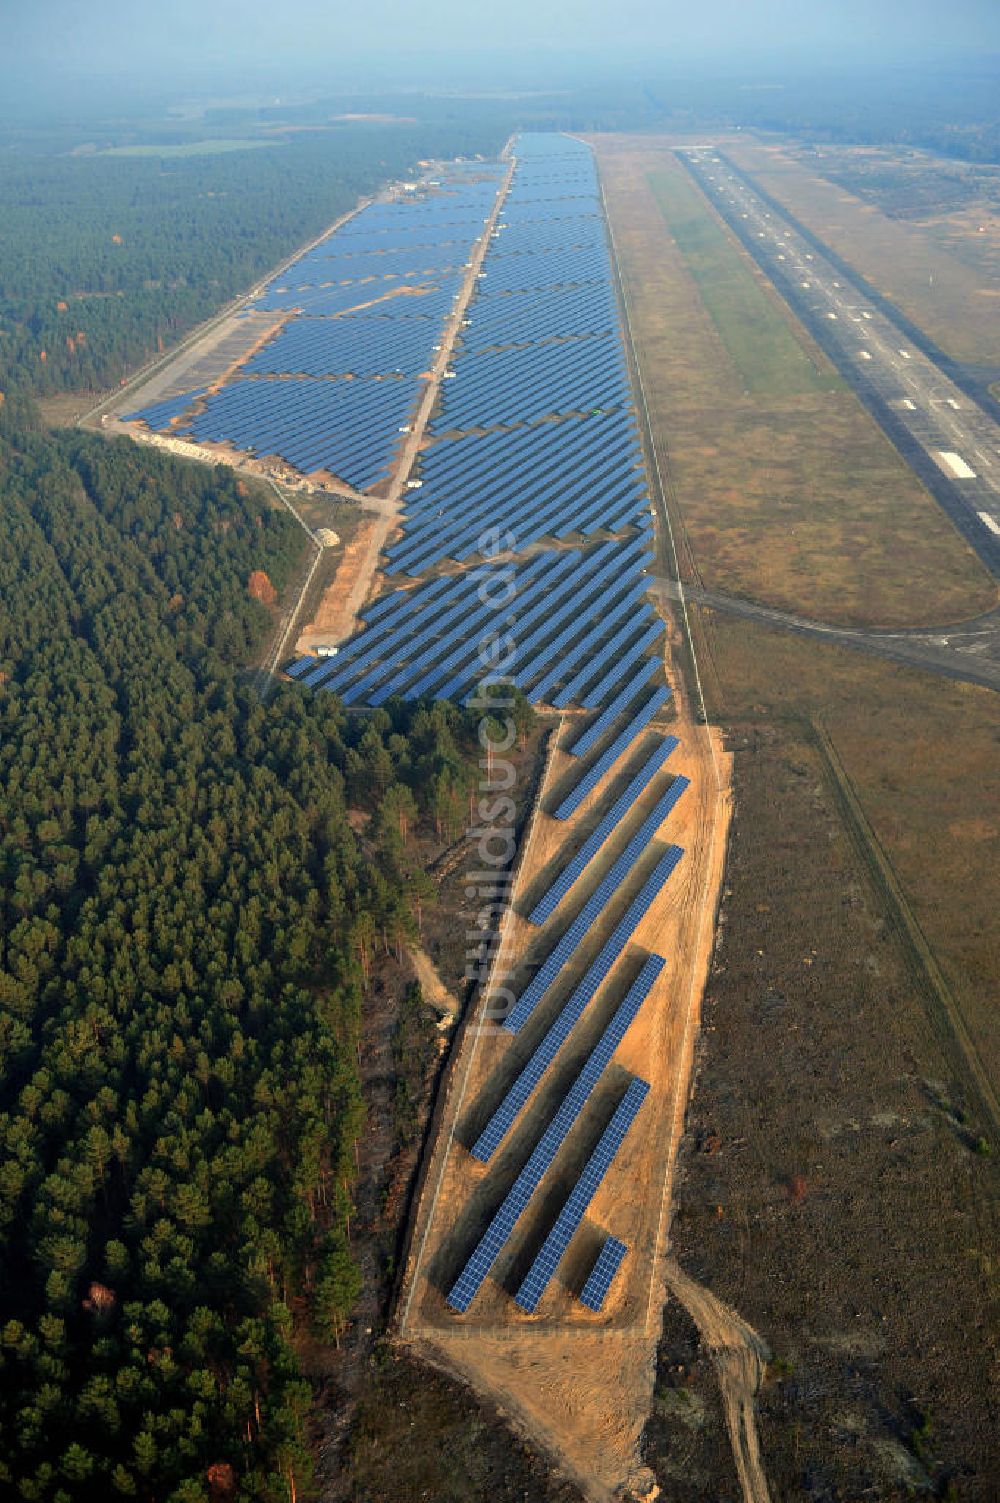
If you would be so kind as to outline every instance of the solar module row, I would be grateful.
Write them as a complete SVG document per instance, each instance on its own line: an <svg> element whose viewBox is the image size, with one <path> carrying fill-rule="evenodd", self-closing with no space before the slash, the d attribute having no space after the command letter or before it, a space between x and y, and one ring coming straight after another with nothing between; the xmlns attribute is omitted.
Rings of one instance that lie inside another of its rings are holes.
<svg viewBox="0 0 1000 1503"><path fill-rule="evenodd" d="M370 279L393 277L423 281L444 273L462 268L468 259L470 246L476 237L476 230L471 227L468 238L458 242L449 242L436 248L428 247L349 255L327 255L305 258L287 271L281 281L275 284L276 291L292 291L324 285L352 284Z"/></svg>
<svg viewBox="0 0 1000 1503"><path fill-rule="evenodd" d="M674 806L677 795L670 788L657 801L586 902L542 962L529 983L525 986L504 1023L506 1030L516 1033L533 1014L556 980L563 968L588 936L590 929L630 877L633 869L644 855Z"/></svg>
<svg viewBox="0 0 1000 1503"><path fill-rule="evenodd" d="M541 341L550 338L578 337L610 332L618 328L618 312L612 289L604 283L587 283L543 292L517 292L480 299L472 305L461 334L462 354L472 354L481 349Z"/></svg>
<svg viewBox="0 0 1000 1503"><path fill-rule="evenodd" d="M418 697L442 687L437 697L448 698L467 683L480 647L475 634L481 626L487 627L496 620L496 603L487 599L463 624L463 639L442 656L449 644L445 642L433 645L408 664L409 681L401 675L394 682L396 692L407 681L409 697ZM538 611L547 612L551 600L561 598L568 589L574 590L579 576L578 561L567 555L549 560L549 567L542 578L535 580L539 565L546 558L543 554L518 574L513 598L507 604L507 615L523 617L526 611L531 619ZM456 669L467 662L468 667L456 675ZM418 680L412 681L413 671L422 673ZM565 577L571 569L574 573L569 581Z"/></svg>
<svg viewBox="0 0 1000 1503"><path fill-rule="evenodd" d="M532 601L521 595L520 575L516 586L517 594L507 605L505 614L515 646L498 669L480 661L478 640L474 631L466 631L465 642L449 656L449 661L465 665L434 692L438 698L461 698L463 689L469 686L466 699L471 698L479 687L510 677L520 686L536 676L544 662L561 650L566 640L581 631L592 617L595 600L609 575L622 566L621 548L609 542L585 556L562 555L560 574L567 568L573 571L571 577L561 579L556 595L550 594L550 587L557 576L554 570L547 576L544 591ZM551 633L569 611L575 613L577 619L569 630L554 638ZM496 603L492 602L487 613L487 623L496 624ZM516 675L512 669L533 653L526 668ZM561 611L553 613L559 599L568 601ZM647 587L641 581L636 588L640 591Z"/></svg>
<svg viewBox="0 0 1000 1503"><path fill-rule="evenodd" d="M597 992L610 973L683 854L680 848L671 846L628 908L594 961L562 1007L477 1140L471 1152L485 1162L498 1147ZM663 963L655 954L651 960Z"/></svg>
<svg viewBox="0 0 1000 1503"><path fill-rule="evenodd" d="M534 1313L592 1199L609 1169L649 1091L648 1083L637 1078L631 1081L623 1097L517 1292L516 1303L528 1313Z"/></svg>
<svg viewBox="0 0 1000 1503"><path fill-rule="evenodd" d="M607 1295L628 1250L626 1245L610 1235L603 1243L590 1273L579 1296L581 1304L598 1314L602 1311Z"/></svg>
<svg viewBox="0 0 1000 1503"><path fill-rule="evenodd" d="M498 619L514 640L504 670L530 683L562 651L565 672L590 647L565 649L568 641L586 631L597 648L617 615L626 613L624 603L612 604L623 591L637 595L644 590L645 537L624 542L611 541L585 553L543 554L509 573L501 566L484 565L443 582L454 603L463 593L470 603L443 623L438 605L433 614L423 612L429 591L442 588L441 581L398 594L400 607L375 603L376 618L340 648L334 667L316 670L350 703L370 702L393 677L393 693L432 693L437 698L457 698L469 686L496 678L496 666L478 661L482 637L493 637ZM548 569L543 590L531 586L537 570ZM555 640L559 622L575 614L576 622ZM369 669L363 680L356 677L362 666Z"/></svg>
<svg viewBox="0 0 1000 1503"><path fill-rule="evenodd" d="M493 427L558 413L581 412L630 405L631 393L620 340L617 335L598 335L585 341L520 348L460 357L455 383L443 389L433 427L438 433L459 429Z"/></svg>
<svg viewBox="0 0 1000 1503"><path fill-rule="evenodd" d="M397 663L395 654L412 655L415 645L432 633L444 617L467 608L467 603L477 590L477 581L474 575L466 574L453 578L436 581L423 589L409 592L397 613L352 637L340 651L335 672L325 686L342 693L346 690L356 699L358 691L384 677ZM361 668L369 668L363 680L356 680ZM400 626L405 647L400 645Z"/></svg>
<svg viewBox="0 0 1000 1503"><path fill-rule="evenodd" d="M396 592L383 598L377 603L389 608L376 618L374 610L368 613L373 624L364 628L341 645L335 659L320 663L304 681L311 687L340 688L350 682L366 664L378 658L402 624L404 631L413 623L407 619L413 611L425 613L423 619L429 619L452 603L469 585L468 577L456 578L439 578L422 591Z"/></svg>
<svg viewBox="0 0 1000 1503"><path fill-rule="evenodd" d="M523 221L519 218L511 221L501 217L491 237L489 252L491 259L508 255L573 248L597 248L607 243L602 219L596 214L586 214L573 217L534 219Z"/></svg>
<svg viewBox="0 0 1000 1503"><path fill-rule="evenodd" d="M207 397L205 412L194 419L189 430L196 441L227 442L261 456L277 454L303 473L324 469L340 476L360 490L370 485L385 472L392 444L416 403L418 383L404 380L317 381L309 379L281 380L240 380Z"/></svg>
<svg viewBox="0 0 1000 1503"><path fill-rule="evenodd" d="M305 380L272 382L240 379L213 395L189 429L198 442L226 442L260 456L275 454L305 474L324 468L363 490L384 475L399 430L417 402L416 386L405 380L369 381L368 376L419 375L432 363L434 342L459 289L462 268L494 207L504 165L483 165L480 177L462 170L452 182L445 168L441 188L391 203L370 204L276 275L248 311L297 311L299 316L247 363L251 374L316 378L350 374L359 380L308 385ZM363 306L375 301L378 315L362 321ZM427 296L385 296L404 289Z"/></svg>
<svg viewBox="0 0 1000 1503"><path fill-rule="evenodd" d="M610 644L616 652L625 643L631 644L631 638L653 615L652 605L638 599L647 589L646 581L640 581L614 610L605 610L601 602L589 613L585 624L595 621L600 624L579 638L579 624L571 635L578 638L553 664L554 653L548 650L541 660L535 659L519 674L514 677L515 684L526 689L530 684L532 698L539 703L569 702L565 689L557 695L552 690L566 681L566 676L580 661L584 661L583 677L586 681L591 675L591 662L595 653L606 651L601 645L605 632L627 615L627 621L614 635ZM538 678L538 672L544 666L547 670Z"/></svg>
<svg viewBox="0 0 1000 1503"><path fill-rule="evenodd" d="M598 742L615 721L634 700L648 680L653 669L653 664L645 663L593 722L573 743L568 749L574 756L583 756Z"/></svg>
<svg viewBox="0 0 1000 1503"><path fill-rule="evenodd" d="M670 690L665 687L656 688L640 710L615 738L590 769L586 771L554 811L554 818L565 820L570 818L607 773L634 742L670 697Z"/></svg>
<svg viewBox="0 0 1000 1503"><path fill-rule="evenodd" d="M173 419L180 416L199 398L204 395L206 388L198 388L166 398L140 409L122 415L122 421L144 421L152 429L161 430L167 428Z"/></svg>
<svg viewBox="0 0 1000 1503"><path fill-rule="evenodd" d="M319 317L335 316L370 303L373 299L394 300L389 294L398 294L402 288L433 292L457 279L436 279L419 282L387 278L330 287L321 286L302 290L270 291L264 293L252 306L251 311L300 311L302 316ZM452 293L449 297L449 307L453 297Z"/></svg>
<svg viewBox="0 0 1000 1503"><path fill-rule="evenodd" d="M249 374L291 374L321 377L342 374L365 376L385 374L418 375L427 370L434 358L432 347L439 336L439 328L436 322L412 319L406 321L352 317L341 319L300 319L287 326L271 341L246 362L244 369Z"/></svg>
<svg viewBox="0 0 1000 1503"><path fill-rule="evenodd" d="M508 508L498 508L486 500L465 511L460 520L449 524L423 514L409 526L405 540L388 554L388 572L414 575L423 572L429 565L445 558L461 561L482 553L494 553L498 547L511 552L523 552L529 545L545 537L568 538L575 534L589 537L599 530L617 531L628 525L637 525L648 506L648 498L637 482L621 486L628 499L622 504L584 483L581 494L540 503L531 496Z"/></svg>
<svg viewBox="0 0 1000 1503"><path fill-rule="evenodd" d="M449 651L450 637L442 634L445 623L435 622L434 631L438 638L415 657L409 656L404 667L369 697L369 704L379 705L392 695L406 690L408 697L415 698L431 691L447 678L449 682L437 697L449 698L450 675L458 665L468 660L477 661L480 646L477 633L481 627L486 632L496 621L497 607L493 600L484 600L470 615L464 602L462 608L462 641ZM518 575L515 595L506 607L508 613L547 609L554 589L558 598L571 585L560 581L575 562L567 557L554 559L541 554ZM459 687L467 681L472 668L471 661L469 667L457 677Z"/></svg>
<svg viewBox="0 0 1000 1503"><path fill-rule="evenodd" d="M657 644L664 634L664 624L658 617L654 624L623 652L602 678L584 692L581 698L585 708L592 709L600 707L620 680L630 674L636 665L644 661L650 648ZM667 689L668 697L671 691Z"/></svg>
<svg viewBox="0 0 1000 1503"><path fill-rule="evenodd" d="M661 957L651 955L565 1097L448 1294L448 1304L459 1313L465 1313L513 1231L517 1222L579 1116L596 1083L635 1016L664 964Z"/></svg>
<svg viewBox="0 0 1000 1503"><path fill-rule="evenodd" d="M509 431L466 436L439 442L420 455L420 469L425 489L407 499L407 512L440 506L436 490L444 484L463 491L475 488L478 494L500 495L507 490L543 480L561 481L570 464L605 452L622 453L621 444L631 440L632 451L622 455L626 464L637 463L641 457L636 441L636 420L633 414L617 412L566 418L557 425L549 420Z"/></svg>
<svg viewBox="0 0 1000 1503"><path fill-rule="evenodd" d="M484 685L507 679L523 690L528 690L534 702L542 702L550 678L560 680L569 667L590 649L590 645L626 610L631 610L636 598L648 587L643 579L634 580L625 601L611 609L606 609L603 591L612 577L620 574L616 588L611 591L610 600L614 600L620 588L628 583L628 573L621 572L631 563L633 573L642 545L621 545L610 541L587 558L603 560L601 567L591 578L580 568L572 582L575 588L561 612L553 616L547 601L526 617L515 619L514 649L495 670L486 669L479 677L479 684ZM443 687L442 698L460 697L467 678L460 674ZM552 632L568 615L575 618L553 637ZM574 642L584 632L583 640ZM472 698L471 690L464 698Z"/></svg>
<svg viewBox="0 0 1000 1503"><path fill-rule="evenodd" d="M437 280L435 285L389 289L385 292L380 291L375 300L344 312L341 317L344 322L363 321L374 318L387 322L409 322L415 320L433 321L441 325L453 310L461 285L461 278L456 276Z"/></svg>
<svg viewBox="0 0 1000 1503"><path fill-rule="evenodd" d="M477 291L484 297L561 285L588 283L602 284L610 281L611 275L608 253L603 245L549 251L527 252L517 256L486 258L484 269L479 275Z"/></svg>
<svg viewBox="0 0 1000 1503"><path fill-rule="evenodd" d="M659 637L662 625L657 617L655 625L639 638L635 636L637 627L654 615L652 607L647 605L640 611L621 629L589 656L581 669L566 683L551 701L556 708L563 708L582 696L586 688L605 665L616 659L623 650L627 657L635 637L636 646L641 640L643 652L650 641L649 633L653 632L652 641ZM607 618L606 625L612 625L611 619ZM601 679L602 687L608 680Z"/></svg>
<svg viewBox="0 0 1000 1503"><path fill-rule="evenodd" d="M663 739L634 778L605 814L595 829L538 900L529 917L530 923L540 926L548 920L604 844L630 812L636 802L679 744L676 737L668 736ZM680 782L679 795L687 785L687 779L675 779L671 787Z"/></svg>
<svg viewBox="0 0 1000 1503"><path fill-rule="evenodd" d="M457 636L462 655L478 654L479 644L477 628L481 619L495 620L497 607L489 589L490 571L472 571L445 581L444 590L439 589L440 581L410 593L400 613L352 638L338 657L348 660L328 686L345 692L345 701L353 702L392 672L406 666L411 676L430 666ZM510 582L511 602L520 599L522 606L529 605L563 573L580 562L570 554L559 557L541 554L517 572ZM359 667L375 663L363 679L353 683ZM461 619L461 633L448 632L455 619ZM434 682L440 678L444 669L435 669ZM477 607L473 597L484 591Z"/></svg>

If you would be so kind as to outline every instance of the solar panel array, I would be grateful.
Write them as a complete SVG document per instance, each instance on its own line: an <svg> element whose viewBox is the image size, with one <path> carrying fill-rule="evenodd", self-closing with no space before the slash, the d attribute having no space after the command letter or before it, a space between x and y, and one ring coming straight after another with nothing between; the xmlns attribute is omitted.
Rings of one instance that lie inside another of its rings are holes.
<svg viewBox="0 0 1000 1503"><path fill-rule="evenodd" d="M445 169L439 184L393 202L369 205L281 271L246 310L288 314L283 327L244 364L242 376L213 394L191 393L178 409L159 403L130 416L162 429L199 399L188 426L170 428L199 442L227 443L256 457L276 456L304 474L325 470L363 490L385 477L402 426L413 413L422 388L417 380L431 367L444 324L460 292L464 268L494 209L506 165L491 163Z"/></svg>
<svg viewBox="0 0 1000 1503"><path fill-rule="evenodd" d="M362 490L383 476L392 446L416 403L419 387L416 381L397 379L362 381L329 381L290 377L274 381L247 378L230 383L208 399L204 413L196 415L185 430L197 442L226 442L260 457L276 454L303 473L326 469Z"/></svg>
<svg viewBox="0 0 1000 1503"><path fill-rule="evenodd" d="M646 662L626 684L593 722L572 744L568 749L573 755L582 756L592 749L648 683L651 671L650 665Z"/></svg>
<svg viewBox="0 0 1000 1503"><path fill-rule="evenodd" d="M445 558L466 559L484 551L484 542L497 528L516 552L547 536L563 538L638 525L650 513L622 343L612 266L591 151L582 143L552 135L521 135L515 145L516 167L460 333L452 380L443 387L431 431L440 435L462 430L494 430L457 439L441 439L420 457L421 492L407 502L403 538L388 553L389 572L418 573ZM554 415L565 420L555 424L541 420Z"/></svg>
<svg viewBox="0 0 1000 1503"><path fill-rule="evenodd" d="M376 602L370 623L343 644L335 659L324 660L300 681L337 692L347 704L379 705L392 695L472 700L479 686L510 678L535 702L544 702L571 681L581 687L600 673L599 657L613 631L623 651L645 652L662 633L662 622L640 598L645 590L645 541L641 537L623 541L612 540L590 550L542 554L518 566L482 565L468 572L387 596ZM489 656L499 628L506 635L509 649L498 660Z"/></svg>
<svg viewBox="0 0 1000 1503"><path fill-rule="evenodd" d="M531 924L540 925L547 921L617 827L627 816L638 799L678 745L677 738L670 736L662 740L622 794L618 797L576 854L568 863L539 900L529 916ZM676 789L674 802L688 786L687 778L679 777L671 785L672 792Z"/></svg>
<svg viewBox="0 0 1000 1503"><path fill-rule="evenodd" d="M434 420L431 430L439 433L472 428L486 428L538 419L553 413L581 413L626 405L630 398L630 384L618 338L596 336L586 339L486 352L459 362L455 380L443 389L438 416Z"/></svg>
<svg viewBox="0 0 1000 1503"><path fill-rule="evenodd" d="M601 529L615 531L636 524L648 511L648 494L638 452L634 417L624 411L569 418L557 425L550 423L472 436L433 445L421 459L422 487L407 498L403 539L388 551L388 569L414 575L445 558L464 560L484 551L494 534L519 551L545 537L589 536Z"/></svg>
<svg viewBox="0 0 1000 1503"><path fill-rule="evenodd" d="M382 375L417 375L426 370L432 359L431 344L437 331L436 325L430 329L422 319L381 317L364 319L356 315L335 320L313 318L296 320L244 364L243 370L249 374L277 375L293 373L319 377L345 374L359 376Z"/></svg>
<svg viewBox="0 0 1000 1503"><path fill-rule="evenodd" d="M599 712L570 748L580 758L613 737L554 811L568 820L630 749L671 695L649 683L655 666L647 656L663 629L644 597L644 561L652 528L596 176L589 149L567 137L526 134L516 140L516 166L431 426L434 440L419 458L420 485L407 496L403 536L388 550L388 572L416 576L442 561L516 555L546 538L587 539L602 532L619 535L595 546L539 555L526 564L484 565L457 577L386 595L371 608L365 629L345 645L347 660L309 670L293 664L295 676L337 690L347 702L377 704L396 693L473 700L476 686L512 682L537 703L565 707L576 702ZM452 1310L467 1311L665 964L662 957L650 954L446 1296ZM684 853L674 844L664 850L476 1138L471 1156L489 1163L629 944ZM673 778L521 992L504 1025L515 1034L541 1005L618 892L629 887L650 844L689 783L684 776ZM523 1309L533 1312L650 1087L645 1081L633 1079L515 1296ZM678 742L663 736L534 906L531 922L547 922L646 793ZM626 1252L625 1244L608 1237L580 1296L588 1308L599 1312ZM480 661L479 638L509 630L504 650Z"/></svg>
<svg viewBox="0 0 1000 1503"><path fill-rule="evenodd" d="M649 1083L637 1078L631 1081L613 1116L525 1277L515 1297L518 1305L528 1313L534 1313L592 1199L608 1170L649 1091Z"/></svg>
<svg viewBox="0 0 1000 1503"><path fill-rule="evenodd" d="M580 1302L586 1307L597 1313L601 1311L612 1283L628 1250L626 1245L610 1235L604 1242L580 1294Z"/></svg>
<svg viewBox="0 0 1000 1503"><path fill-rule="evenodd" d="M135 411L122 415L123 421L144 421L152 429L164 430L200 397L204 395L205 388L199 388L166 398Z"/></svg>
<svg viewBox="0 0 1000 1503"><path fill-rule="evenodd" d="M604 978L598 965L581 983L549 1029L478 1137L471 1151L476 1160L487 1164L503 1141L520 1112L570 1034ZM665 965L663 957L651 953L619 1005L581 1072L573 1089L582 1093L580 1100L582 1104L605 1068Z"/></svg>
<svg viewBox="0 0 1000 1503"><path fill-rule="evenodd" d="M554 811L555 819L566 820L572 816L605 775L648 725L662 706L668 701L671 691L664 686L654 691L639 711L628 723L590 769L586 771Z"/></svg>
<svg viewBox="0 0 1000 1503"><path fill-rule="evenodd" d="M580 1114L596 1083L635 1016L664 963L661 957L650 956L640 975L633 984L598 1044L592 1052L488 1226L448 1294L448 1304L459 1313L465 1313L513 1231L516 1224Z"/></svg>
<svg viewBox="0 0 1000 1503"><path fill-rule="evenodd" d="M554 982L559 973L587 936L592 925L605 907L616 895L647 848L675 804L677 796L670 789L656 803L598 886L519 996L504 1024L508 1031L516 1033L533 1013Z"/></svg>

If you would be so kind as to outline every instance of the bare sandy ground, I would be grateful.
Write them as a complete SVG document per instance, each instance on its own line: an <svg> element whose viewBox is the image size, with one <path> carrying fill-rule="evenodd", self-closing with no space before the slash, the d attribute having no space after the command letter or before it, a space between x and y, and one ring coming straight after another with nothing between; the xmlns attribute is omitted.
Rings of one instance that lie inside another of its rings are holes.
<svg viewBox="0 0 1000 1503"><path fill-rule="evenodd" d="M314 620L304 625L297 639L296 652L303 653L312 650L316 645L340 642L353 631L358 593L363 600L371 575L371 553L379 530L375 518L362 523L352 540L345 547L334 577L324 592Z"/></svg>

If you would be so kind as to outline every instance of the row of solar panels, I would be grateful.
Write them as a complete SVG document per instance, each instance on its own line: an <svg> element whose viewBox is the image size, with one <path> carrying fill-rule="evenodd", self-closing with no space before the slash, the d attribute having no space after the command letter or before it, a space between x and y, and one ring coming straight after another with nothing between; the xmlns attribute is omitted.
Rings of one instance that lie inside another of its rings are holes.
<svg viewBox="0 0 1000 1503"><path fill-rule="evenodd" d="M461 1314L467 1311L572 1125L598 1084L664 962L652 954L616 1010L537 1147L448 1292L448 1304ZM471 1147L472 1156L486 1164L492 1159L615 965L684 853L672 844L661 856L594 959L562 1005ZM675 777L659 796L586 901L542 961L511 1010L504 1026L517 1033L533 1016L604 913L623 889L689 783L686 777ZM649 1089L646 1082L633 1078L515 1292L515 1301L526 1313L534 1313ZM676 737L662 737L609 806L580 848L563 866L532 910L530 922L544 924L631 814L677 746ZM555 814L566 818L568 798L574 811L622 762L670 694L661 689L635 703L645 693L646 678L635 677L594 723L583 750L590 751L615 730L617 720L627 712L628 719L558 807ZM579 1295L584 1307L599 1312L628 1249L611 1236L604 1243ZM577 754L585 738L579 737L570 749Z"/></svg>
<svg viewBox="0 0 1000 1503"><path fill-rule="evenodd" d="M464 323L452 381L442 392L431 430L440 437L419 459L421 488L408 498L402 536L387 553L388 571L416 575L446 558L462 561L499 547L517 552L546 537L574 538L641 525L648 512L640 446L630 405L630 386L619 336L619 320L605 229L596 196L589 212L566 219L565 185L597 194L596 176L588 148L578 143L550 158L530 147L522 158L523 135L516 144L517 166ZM448 439L440 436L461 429L494 430ZM565 282L584 270L591 281ZM518 190L525 183L538 185L529 194ZM535 290L496 291L513 286Z"/></svg>
<svg viewBox="0 0 1000 1503"><path fill-rule="evenodd" d="M445 557L460 560L499 547L522 550L543 537L589 536L601 529L614 531L640 522L649 512L644 474L636 465L634 419L625 412L566 419L554 433L550 424L471 437L430 448L424 461L422 488L409 494L403 538L387 552L389 571L415 575Z"/></svg>
<svg viewBox="0 0 1000 1503"><path fill-rule="evenodd" d="M556 413L586 412L627 405L630 400L630 385L618 334L559 344L548 343L483 353L458 359L455 381L442 391L439 409L430 428L432 433L494 427L538 419Z"/></svg>
<svg viewBox="0 0 1000 1503"><path fill-rule="evenodd" d="M384 476L391 453L391 440L407 422L420 391L416 381L399 379L352 381L329 381L304 378L238 380L222 388L182 432L188 432L196 442L225 442L258 456L277 455L304 474L324 469L363 490ZM380 443L373 443L373 432L380 436Z"/></svg>
<svg viewBox="0 0 1000 1503"><path fill-rule="evenodd" d="M627 543L612 541L585 552L546 553L510 570L488 565L395 594L396 600L373 622L343 644L333 659L302 659L289 670L310 688L334 689L348 704L380 704L392 696L471 700L484 685L511 680L536 703L577 700L592 708L603 705L625 674L633 672L664 628L650 606L639 599L645 590L645 538L638 537ZM483 661L483 642L495 639L500 608L508 649L491 663Z"/></svg>
<svg viewBox="0 0 1000 1503"><path fill-rule="evenodd" d="M198 403L199 409L186 425L172 426L204 392L141 409L129 416L203 442L229 443L258 457L276 456L303 473L325 470L364 490L384 477L398 436L416 406L420 389L415 380L431 365L442 327L459 293L462 268L493 209L504 166L489 163L477 182L461 170L434 196L368 206L282 272L247 311L290 311L294 318L246 363L250 376L281 376L282 381L237 379ZM366 303L376 305L377 316L364 317ZM331 382L328 377L349 375L358 379Z"/></svg>

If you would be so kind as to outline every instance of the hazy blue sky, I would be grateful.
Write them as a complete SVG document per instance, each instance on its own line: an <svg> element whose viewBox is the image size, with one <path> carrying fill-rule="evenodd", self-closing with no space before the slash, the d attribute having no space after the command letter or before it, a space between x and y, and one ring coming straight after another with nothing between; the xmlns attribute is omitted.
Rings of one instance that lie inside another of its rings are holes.
<svg viewBox="0 0 1000 1503"><path fill-rule="evenodd" d="M0 0L4 60L37 67L49 63L57 73L181 70L298 67L329 74L331 84L342 84L356 58L370 64L381 58L397 81L409 55L422 83L428 68L452 72L456 56L467 55L488 68L492 54L507 71L516 66L515 48L532 74L546 58L558 66L583 58L641 65L653 59L781 58L788 55L885 60L887 54L931 56L939 51L969 50L1000 53L1000 0L723 0L426 0L404 4L399 0ZM378 83L370 73L361 84Z"/></svg>

